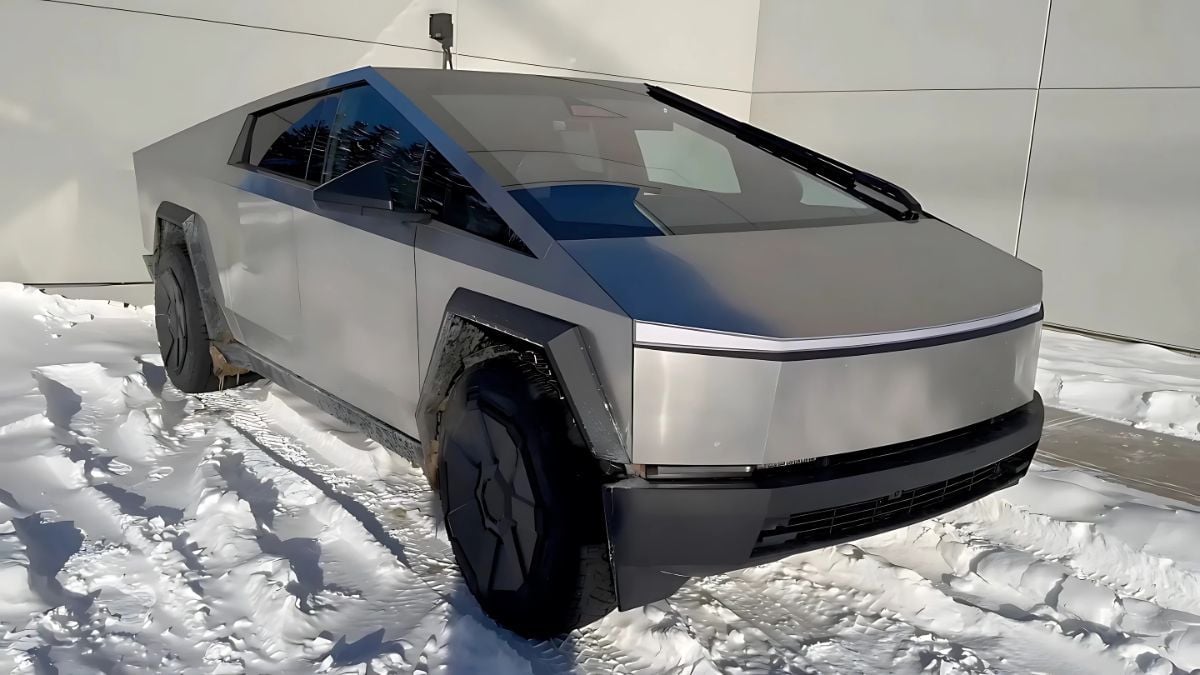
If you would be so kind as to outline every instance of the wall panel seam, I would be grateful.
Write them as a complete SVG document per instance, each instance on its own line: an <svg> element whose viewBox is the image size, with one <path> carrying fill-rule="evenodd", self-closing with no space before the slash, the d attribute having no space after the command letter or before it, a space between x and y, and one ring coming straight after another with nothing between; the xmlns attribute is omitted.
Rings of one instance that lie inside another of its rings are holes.
<svg viewBox="0 0 1200 675"><path fill-rule="evenodd" d="M1051 19L1053 0L1047 0L1047 8L1041 56L1039 61L1038 86L1034 96L1034 102L1024 174L1021 196L1019 204L1017 229L1013 249L1013 255L1019 255L1020 240L1023 223L1024 211L1030 177L1032 153L1034 145L1036 129L1036 123L1045 64Z"/></svg>
<svg viewBox="0 0 1200 675"><path fill-rule="evenodd" d="M757 0L757 5L755 23L755 31L753 44L754 52L751 59L749 100L746 122L753 124L754 116L754 95L757 78L757 67L758 63L757 59L762 25L763 11L762 0Z"/></svg>

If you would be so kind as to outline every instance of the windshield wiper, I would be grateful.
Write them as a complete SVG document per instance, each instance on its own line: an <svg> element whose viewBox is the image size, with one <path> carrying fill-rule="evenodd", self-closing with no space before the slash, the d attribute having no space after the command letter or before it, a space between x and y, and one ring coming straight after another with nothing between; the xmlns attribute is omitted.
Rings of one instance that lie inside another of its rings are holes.
<svg viewBox="0 0 1200 675"><path fill-rule="evenodd" d="M788 162L809 173L824 179L855 195L872 206L902 220L917 220L924 214L920 203L905 189L887 180L855 168L774 134L737 120L657 85L645 84L650 97L694 117L733 134L740 139Z"/></svg>

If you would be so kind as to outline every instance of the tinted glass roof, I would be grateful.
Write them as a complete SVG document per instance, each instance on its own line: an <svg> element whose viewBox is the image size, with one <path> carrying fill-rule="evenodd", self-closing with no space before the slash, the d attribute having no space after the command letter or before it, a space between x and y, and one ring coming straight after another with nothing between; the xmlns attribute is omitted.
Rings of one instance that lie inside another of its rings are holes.
<svg viewBox="0 0 1200 675"><path fill-rule="evenodd" d="M381 73L406 95L559 240L823 226L889 220L887 216L839 188L678 109L649 97L643 84L501 73L412 69L380 69Z"/></svg>

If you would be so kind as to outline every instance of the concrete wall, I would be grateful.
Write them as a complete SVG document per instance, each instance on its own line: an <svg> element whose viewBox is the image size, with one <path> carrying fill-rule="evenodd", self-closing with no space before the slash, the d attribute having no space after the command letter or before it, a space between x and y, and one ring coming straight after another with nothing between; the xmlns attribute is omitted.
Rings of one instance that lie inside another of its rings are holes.
<svg viewBox="0 0 1200 675"><path fill-rule="evenodd" d="M138 147L267 92L364 64L437 67L441 57L427 36L427 15L438 10L455 13L457 67L605 77L657 82L910 187L931 212L1045 269L1048 317L1065 325L1199 349L1200 232L1189 195L1200 177L1200 43L1192 37L1200 23L1200 5L1191 0L769 0L357 0L352 4L312 0L85 0L84 4L37 0L6 0L0 4L0 201L0 279L46 284L143 281L130 154ZM119 289L73 289L73 294L123 295Z"/></svg>
<svg viewBox="0 0 1200 675"><path fill-rule="evenodd" d="M1188 0L869 0L762 0L751 110L752 121L908 187L931 212L1044 268L1048 320L1077 328L1200 349L1200 223L1190 197L1200 179L1200 57L1200 3Z"/></svg>
<svg viewBox="0 0 1200 675"><path fill-rule="evenodd" d="M1093 330L1200 349L1200 217L1196 197L1200 180L1200 4L1191 0L1054 0L1034 132L1028 189L1020 232L1018 255L1045 269L1046 301L1054 321Z"/></svg>
<svg viewBox="0 0 1200 675"><path fill-rule="evenodd" d="M815 1L765 0L761 3L759 40L751 121L904 185L933 213L1010 252L1015 245L1046 16L1046 0L906 0Z"/></svg>
<svg viewBox="0 0 1200 675"><path fill-rule="evenodd" d="M0 280L50 285L87 282L142 282L148 279L142 262L131 152L169 134L265 94L361 65L440 67L440 50L428 37L428 13L446 10L455 14L458 68L554 73L662 82L738 117L748 117L757 21L757 3L730 3L723 0L609 1L602 12L583 0L355 0L350 4L319 0L88 0L85 4L26 0L5 0L0 3L0 167ZM147 300L147 289L72 288L69 294Z"/></svg>

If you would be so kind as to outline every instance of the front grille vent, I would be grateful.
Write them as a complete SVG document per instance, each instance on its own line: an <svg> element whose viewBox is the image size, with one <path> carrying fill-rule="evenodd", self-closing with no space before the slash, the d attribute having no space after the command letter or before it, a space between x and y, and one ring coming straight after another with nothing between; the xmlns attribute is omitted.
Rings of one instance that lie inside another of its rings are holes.
<svg viewBox="0 0 1200 675"><path fill-rule="evenodd" d="M822 542L844 541L932 517L966 504L1014 482L1025 472L1032 458L1035 446L995 463L943 481L894 493L890 495L831 508L791 514L785 523L760 532L753 556L764 555L790 549L807 550Z"/></svg>

